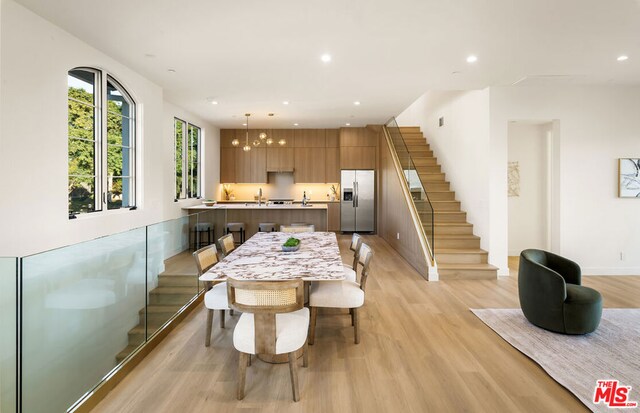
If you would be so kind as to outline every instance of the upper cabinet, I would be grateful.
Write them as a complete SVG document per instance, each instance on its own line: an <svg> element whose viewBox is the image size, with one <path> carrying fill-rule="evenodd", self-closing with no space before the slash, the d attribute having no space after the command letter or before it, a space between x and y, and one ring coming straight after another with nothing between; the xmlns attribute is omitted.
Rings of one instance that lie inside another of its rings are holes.
<svg viewBox="0 0 640 413"><path fill-rule="evenodd" d="M294 159L294 183L325 183L326 181L325 173L326 167L326 150L323 146L322 148L294 148Z"/></svg>
<svg viewBox="0 0 640 413"><path fill-rule="evenodd" d="M340 169L376 169L377 161L377 148L378 134L375 130L368 128L341 128L339 133L340 149Z"/></svg>
<svg viewBox="0 0 640 413"><path fill-rule="evenodd" d="M294 172L294 149L285 147L268 147L266 150L266 172Z"/></svg>
<svg viewBox="0 0 640 413"><path fill-rule="evenodd" d="M221 143L220 178L222 183L266 183L268 179L268 172L293 172L295 183L335 183L340 182L340 169L375 169L377 161L377 132L370 128L343 128L339 129L272 129L268 130L250 129L248 142L252 147L251 151L245 153L242 149L246 142L246 129L222 129L220 133ZM268 137L274 140L269 146L263 140L258 147L253 147L253 141L257 139L260 132L266 132ZM240 144L235 148L231 142L237 138Z"/></svg>
<svg viewBox="0 0 640 413"><path fill-rule="evenodd" d="M322 148L326 147L325 129L294 129L294 148L309 148L313 147L318 148Z"/></svg>

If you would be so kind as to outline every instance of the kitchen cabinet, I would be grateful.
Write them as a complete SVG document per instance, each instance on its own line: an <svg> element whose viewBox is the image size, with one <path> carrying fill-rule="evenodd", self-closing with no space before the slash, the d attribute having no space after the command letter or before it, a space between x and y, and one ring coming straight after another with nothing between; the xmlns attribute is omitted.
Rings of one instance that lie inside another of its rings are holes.
<svg viewBox="0 0 640 413"><path fill-rule="evenodd" d="M249 183L267 183L267 171L266 162L267 148L260 146L262 147L253 147L249 154L244 153L244 156L249 155L251 159L250 168L250 178Z"/></svg>
<svg viewBox="0 0 640 413"><path fill-rule="evenodd" d="M294 183L322 183L326 182L325 174L326 168L326 148L294 148Z"/></svg>
<svg viewBox="0 0 640 413"><path fill-rule="evenodd" d="M278 147L268 147L266 150L266 172L294 172L294 148Z"/></svg>
<svg viewBox="0 0 640 413"><path fill-rule="evenodd" d="M377 134L367 128L340 128L340 147L362 147L377 146Z"/></svg>
<svg viewBox="0 0 640 413"><path fill-rule="evenodd" d="M251 182L251 157L250 153L247 153L240 148L236 148L235 165L235 183L246 183Z"/></svg>
<svg viewBox="0 0 640 413"><path fill-rule="evenodd" d="M370 146L368 147L340 147L340 169L376 169L376 151L377 147Z"/></svg>
<svg viewBox="0 0 640 413"><path fill-rule="evenodd" d="M325 179L327 183L340 183L340 148L336 147L328 147L325 149L326 153L326 160Z"/></svg>
<svg viewBox="0 0 640 413"><path fill-rule="evenodd" d="M340 145L339 134L339 130L337 129L326 129L325 132L325 137L326 147L329 148L339 147Z"/></svg>
<svg viewBox="0 0 640 413"><path fill-rule="evenodd" d="M340 202L334 203L328 203L327 206L328 211L327 214L328 219L327 230L337 232L341 230L340 225Z"/></svg>
<svg viewBox="0 0 640 413"><path fill-rule="evenodd" d="M220 183L236 183L236 176L235 169L237 148L230 146L232 147L221 147L220 152Z"/></svg>
<svg viewBox="0 0 640 413"><path fill-rule="evenodd" d="M325 129L294 129L294 148L307 148L311 147L318 148L325 148L326 144L325 133Z"/></svg>

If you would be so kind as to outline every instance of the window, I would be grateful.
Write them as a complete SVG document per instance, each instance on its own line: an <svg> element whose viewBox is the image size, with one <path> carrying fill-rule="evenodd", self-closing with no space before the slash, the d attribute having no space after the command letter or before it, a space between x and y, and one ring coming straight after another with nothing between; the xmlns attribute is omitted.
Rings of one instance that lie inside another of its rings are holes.
<svg viewBox="0 0 640 413"><path fill-rule="evenodd" d="M175 150L175 199L198 198L201 196L200 172L200 154L201 132L200 128L175 117L174 122Z"/></svg>
<svg viewBox="0 0 640 413"><path fill-rule="evenodd" d="M132 98L120 84L112 77L100 70L88 68L76 68L68 72L68 151L69 173L68 197L70 218L74 218L77 214L124 208L135 209L135 104Z"/></svg>

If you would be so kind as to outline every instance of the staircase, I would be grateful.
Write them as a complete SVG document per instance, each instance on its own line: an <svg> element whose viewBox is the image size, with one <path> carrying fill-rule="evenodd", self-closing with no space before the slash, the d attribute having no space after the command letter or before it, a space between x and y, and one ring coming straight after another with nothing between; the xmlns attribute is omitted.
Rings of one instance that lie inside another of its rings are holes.
<svg viewBox="0 0 640 413"><path fill-rule="evenodd" d="M193 298L197 291L197 272L190 250L165 260L165 271L158 275L158 286L149 292L147 312L148 318L148 331L150 336L156 331L188 302ZM139 311L139 323L128 332L128 346L115 356L118 363L124 359L140 345L145 341L145 313L144 308Z"/></svg>
<svg viewBox="0 0 640 413"><path fill-rule="evenodd" d="M425 188L433 209L434 223L433 235L435 250L435 257L438 267L439 278L443 280L458 279L497 279L497 267L488 263L488 252L480 249L480 237L473 234L473 227L466 219L466 212L461 210L460 202L455 199L455 192L450 190L450 183L448 182L419 127L400 127L401 133L418 175ZM426 231L431 232L431 212L421 212L420 202L428 202L416 200L415 202Z"/></svg>

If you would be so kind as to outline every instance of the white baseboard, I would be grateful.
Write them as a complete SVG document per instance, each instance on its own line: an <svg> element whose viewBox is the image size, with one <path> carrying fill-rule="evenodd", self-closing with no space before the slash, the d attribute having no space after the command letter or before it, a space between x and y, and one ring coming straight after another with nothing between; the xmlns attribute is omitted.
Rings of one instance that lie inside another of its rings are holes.
<svg viewBox="0 0 640 413"><path fill-rule="evenodd" d="M616 267L612 268L604 267L582 267L582 275L587 276L626 276L633 275L640 276L640 267Z"/></svg>

